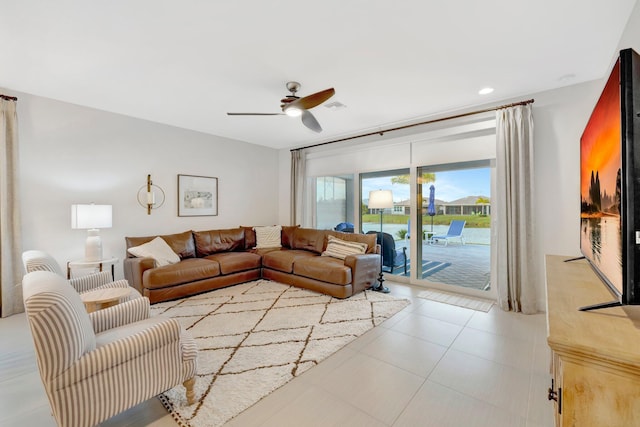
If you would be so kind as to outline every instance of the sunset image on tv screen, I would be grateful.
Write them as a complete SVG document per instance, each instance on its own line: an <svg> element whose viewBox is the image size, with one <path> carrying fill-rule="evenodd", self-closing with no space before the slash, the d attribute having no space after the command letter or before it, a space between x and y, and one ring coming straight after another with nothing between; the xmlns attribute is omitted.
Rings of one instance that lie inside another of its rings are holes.
<svg viewBox="0 0 640 427"><path fill-rule="evenodd" d="M600 98L592 114L581 138L581 169L580 174L581 210L581 250L618 291L622 292L622 264L620 219L621 207L621 122L619 61L614 67Z"/></svg>

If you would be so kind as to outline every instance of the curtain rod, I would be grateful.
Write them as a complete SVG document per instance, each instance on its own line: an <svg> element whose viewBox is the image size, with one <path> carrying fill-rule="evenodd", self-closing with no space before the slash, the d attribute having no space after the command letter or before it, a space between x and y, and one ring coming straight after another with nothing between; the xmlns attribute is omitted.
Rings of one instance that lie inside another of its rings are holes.
<svg viewBox="0 0 640 427"><path fill-rule="evenodd" d="M0 94L0 99L2 99L12 101L17 101L18 99L17 97L13 97L2 94Z"/></svg>
<svg viewBox="0 0 640 427"><path fill-rule="evenodd" d="M291 149L290 152L331 144L374 135L383 135L384 133L401 130L417 126L425 125L469 116L516 106L525 105L535 102L534 99L527 100L484 109L450 116L441 118L424 121L383 130L376 131L358 135L343 138L321 143L298 148Z"/></svg>

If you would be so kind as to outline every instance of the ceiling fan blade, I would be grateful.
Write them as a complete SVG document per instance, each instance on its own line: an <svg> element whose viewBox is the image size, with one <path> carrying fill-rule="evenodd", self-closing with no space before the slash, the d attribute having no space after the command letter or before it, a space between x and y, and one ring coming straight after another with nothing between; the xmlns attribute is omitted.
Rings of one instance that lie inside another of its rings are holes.
<svg viewBox="0 0 640 427"><path fill-rule="evenodd" d="M234 116L265 116L278 115L282 115L285 113L235 113L227 112L227 115Z"/></svg>
<svg viewBox="0 0 640 427"><path fill-rule="evenodd" d="M291 106L302 109L310 109L315 107L321 104L330 98L335 94L334 88L330 88L301 98L291 102Z"/></svg>
<svg viewBox="0 0 640 427"><path fill-rule="evenodd" d="M302 113L301 117L302 121L305 126L313 131L318 132L318 133L323 131L320 125L316 119L313 115L313 114L306 110L303 110Z"/></svg>

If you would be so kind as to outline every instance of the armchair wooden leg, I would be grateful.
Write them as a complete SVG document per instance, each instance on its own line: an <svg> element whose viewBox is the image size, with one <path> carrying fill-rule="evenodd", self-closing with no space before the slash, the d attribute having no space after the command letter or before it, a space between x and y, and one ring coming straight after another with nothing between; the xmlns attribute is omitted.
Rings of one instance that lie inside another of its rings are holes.
<svg viewBox="0 0 640 427"><path fill-rule="evenodd" d="M195 377L192 377L184 382L183 384L186 389L186 395L188 404L191 405L195 403L195 393L194 389L195 381Z"/></svg>

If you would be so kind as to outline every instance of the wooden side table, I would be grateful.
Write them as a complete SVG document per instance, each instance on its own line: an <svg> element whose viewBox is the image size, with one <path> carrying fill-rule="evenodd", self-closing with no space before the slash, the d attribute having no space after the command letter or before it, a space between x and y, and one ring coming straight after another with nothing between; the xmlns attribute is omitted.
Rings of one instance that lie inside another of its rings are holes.
<svg viewBox="0 0 640 427"><path fill-rule="evenodd" d="M129 296L131 289L129 288L107 288L103 289L100 289L84 293L80 295L81 299L85 305L87 312L89 313L112 306L117 305L120 299Z"/></svg>
<svg viewBox="0 0 640 427"><path fill-rule="evenodd" d="M107 265L111 265L112 280L115 280L115 264L120 260L115 257L95 261L77 260L67 261L67 279L71 279L71 271L73 267L80 268L98 267L100 272L103 272L103 267Z"/></svg>

